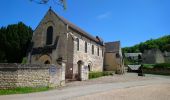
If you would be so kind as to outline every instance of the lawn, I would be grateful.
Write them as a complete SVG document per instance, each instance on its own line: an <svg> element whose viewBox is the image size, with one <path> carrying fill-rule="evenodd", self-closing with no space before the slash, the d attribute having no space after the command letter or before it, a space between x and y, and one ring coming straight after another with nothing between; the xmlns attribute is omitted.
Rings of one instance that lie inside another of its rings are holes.
<svg viewBox="0 0 170 100"><path fill-rule="evenodd" d="M28 93L37 92L46 91L51 89L53 88L45 87L39 87L35 88L31 87L19 87L14 89L0 90L0 95L4 95L15 94L23 94Z"/></svg>

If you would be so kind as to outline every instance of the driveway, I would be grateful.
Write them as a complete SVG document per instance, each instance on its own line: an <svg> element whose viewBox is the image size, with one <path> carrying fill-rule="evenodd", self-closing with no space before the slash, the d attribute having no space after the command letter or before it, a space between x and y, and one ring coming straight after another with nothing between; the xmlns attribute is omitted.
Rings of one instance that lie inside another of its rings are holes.
<svg viewBox="0 0 170 100"><path fill-rule="evenodd" d="M73 82L65 84L68 85L65 87L49 91L36 93L24 94L10 95L4 96L0 96L0 100L84 100L88 99L93 100L144 100L142 99L149 100L170 100L170 79L169 77L150 75L146 75L146 77L139 77L135 74L128 74L121 76L119 75L104 77L96 79L86 81L82 82ZM155 99L150 99L153 98Z"/></svg>

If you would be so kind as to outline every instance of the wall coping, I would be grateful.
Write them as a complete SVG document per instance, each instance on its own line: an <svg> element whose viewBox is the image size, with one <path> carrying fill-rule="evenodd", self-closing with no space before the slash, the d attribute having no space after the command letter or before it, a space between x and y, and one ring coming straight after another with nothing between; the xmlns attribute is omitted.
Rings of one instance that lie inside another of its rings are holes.
<svg viewBox="0 0 170 100"><path fill-rule="evenodd" d="M51 64L27 64L13 63L0 63L0 69L48 69L49 68Z"/></svg>

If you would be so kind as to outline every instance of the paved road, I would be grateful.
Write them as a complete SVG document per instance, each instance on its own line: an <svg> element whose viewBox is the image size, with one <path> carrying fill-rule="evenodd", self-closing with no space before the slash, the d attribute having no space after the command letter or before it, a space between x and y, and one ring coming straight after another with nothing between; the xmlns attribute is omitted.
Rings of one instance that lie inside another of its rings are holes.
<svg viewBox="0 0 170 100"><path fill-rule="evenodd" d="M106 96L108 94L108 90L110 92L116 91L121 89L126 90L128 88L147 86L153 86L160 85L158 86L165 85L170 86L170 78L168 77L156 76L150 75L146 77L154 77L154 78L146 80L136 81L119 82L117 83L109 83L95 84L79 86L75 86L64 88L53 90L45 92L34 93L28 94L22 94L12 95L4 96L0 96L0 100L70 100L68 99L77 100L81 100L81 97L85 96L89 96L90 95L94 97L96 95L101 93L105 93ZM170 94L170 89L169 92ZM98 99L97 97L96 100ZM168 99L170 100L170 98ZM100 98L99 100L101 100Z"/></svg>

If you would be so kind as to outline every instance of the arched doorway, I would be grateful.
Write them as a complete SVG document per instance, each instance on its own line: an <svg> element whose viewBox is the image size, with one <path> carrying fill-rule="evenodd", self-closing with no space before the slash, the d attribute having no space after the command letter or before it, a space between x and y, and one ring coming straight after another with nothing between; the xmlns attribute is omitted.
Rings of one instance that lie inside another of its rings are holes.
<svg viewBox="0 0 170 100"><path fill-rule="evenodd" d="M92 67L93 65L91 61L89 61L88 64L88 70L89 72L92 71Z"/></svg>
<svg viewBox="0 0 170 100"><path fill-rule="evenodd" d="M81 80L81 69L84 64L85 63L81 60L80 60L77 62L78 66L78 72L77 79L80 80Z"/></svg>
<svg viewBox="0 0 170 100"><path fill-rule="evenodd" d="M48 55L43 55L39 58L38 62L39 60L39 63L44 64L51 64L51 57Z"/></svg>
<svg viewBox="0 0 170 100"><path fill-rule="evenodd" d="M91 69L90 65L88 65L88 66L88 70L90 73Z"/></svg>
<svg viewBox="0 0 170 100"><path fill-rule="evenodd" d="M48 60L43 63L45 64L50 64L50 61Z"/></svg>

